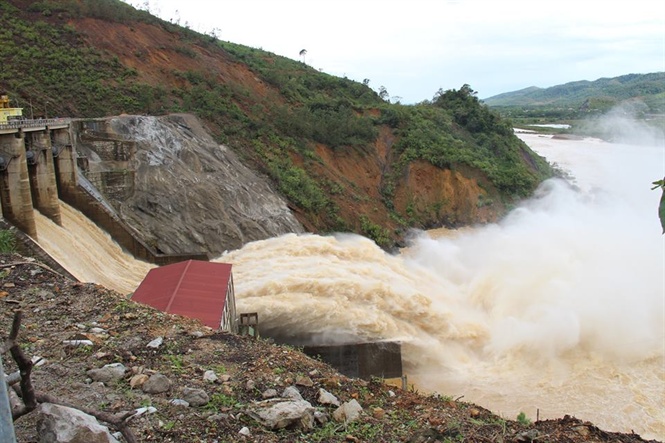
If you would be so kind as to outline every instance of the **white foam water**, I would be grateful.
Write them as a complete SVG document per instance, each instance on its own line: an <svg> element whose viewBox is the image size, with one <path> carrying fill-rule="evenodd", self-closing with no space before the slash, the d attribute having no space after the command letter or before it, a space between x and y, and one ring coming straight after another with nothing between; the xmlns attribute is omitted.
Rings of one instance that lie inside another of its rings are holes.
<svg viewBox="0 0 665 443"><path fill-rule="evenodd" d="M500 223L442 234L438 231L415 234L411 247L396 256L385 253L368 239L353 235L289 235L251 243L216 260L233 263L238 312L258 312L263 335L328 343L355 340L402 340L405 371L419 389L473 401L511 419L522 411L531 417L551 418L571 414L609 430L640 433L647 438L665 439L665 359L664 292L665 248L657 217L659 191L650 191L651 182L665 176L663 147L616 145L593 140L559 140L536 134L519 134L534 149L574 175L577 189L558 179L544 183L533 198L513 211ZM80 280L96 282L124 293L134 290L151 266L131 259L103 232L79 213L63 204L63 229L37 214L39 242Z"/></svg>
<svg viewBox="0 0 665 443"><path fill-rule="evenodd" d="M568 414L592 421L606 430L642 433L646 437L665 437L664 312L664 246L657 217L658 192L650 190L651 182L664 176L663 148L609 144L594 140L559 140L534 134L521 134L531 147L574 174L576 188L560 179L544 182L534 197L498 223L444 236L420 232L410 248L397 257L385 253L370 241L358 236L290 235L252 243L217 259L233 263L239 312L258 312L263 333L284 338L325 342L357 340L402 340L406 372L419 389L474 401L512 419L521 411L531 417L552 418Z"/></svg>

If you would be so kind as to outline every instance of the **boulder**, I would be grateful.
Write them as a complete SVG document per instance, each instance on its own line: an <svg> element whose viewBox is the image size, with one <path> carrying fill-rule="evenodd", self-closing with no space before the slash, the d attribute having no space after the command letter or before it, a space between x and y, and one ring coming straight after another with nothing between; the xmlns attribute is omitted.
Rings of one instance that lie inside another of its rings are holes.
<svg viewBox="0 0 665 443"><path fill-rule="evenodd" d="M307 376L300 376L296 378L295 384L300 386L311 387L314 385L314 384L311 378Z"/></svg>
<svg viewBox="0 0 665 443"><path fill-rule="evenodd" d="M343 422L347 423L352 422L358 419L363 409L359 403L354 399L344 403L333 412L333 418L338 422Z"/></svg>
<svg viewBox="0 0 665 443"><path fill-rule="evenodd" d="M205 391L201 389L191 388L183 388L183 399L190 405L194 407L203 406L209 402L209 397Z"/></svg>
<svg viewBox="0 0 665 443"><path fill-rule="evenodd" d="M383 408L379 407L374 407L372 410L372 415L375 419L380 420L382 420L385 416L385 411Z"/></svg>
<svg viewBox="0 0 665 443"><path fill-rule="evenodd" d="M151 341L147 344L147 347L155 349L159 348L162 345L163 341L163 337L160 336Z"/></svg>
<svg viewBox="0 0 665 443"><path fill-rule="evenodd" d="M157 394L166 392L170 390L172 383L167 377L160 373L154 373L142 386L142 390L146 393L153 394Z"/></svg>
<svg viewBox="0 0 665 443"><path fill-rule="evenodd" d="M315 410L310 403L304 400L291 400L271 399L259 402L248 408L247 412L249 416L253 418L267 428L273 430L293 426L299 427L304 430L311 430L314 426L314 414Z"/></svg>
<svg viewBox="0 0 665 443"><path fill-rule="evenodd" d="M304 400L301 394L298 389L294 386L288 386L290 387L285 388L282 394L283 399L284 398L288 398L294 400Z"/></svg>
<svg viewBox="0 0 665 443"><path fill-rule="evenodd" d="M278 394L276 390L271 388L269 389L268 389L262 393L262 398L265 399L273 398L278 396Z"/></svg>
<svg viewBox="0 0 665 443"><path fill-rule="evenodd" d="M87 370L87 374L93 381L107 383L111 381L123 378L127 368L121 363L114 363L103 366L102 368Z"/></svg>
<svg viewBox="0 0 665 443"><path fill-rule="evenodd" d="M203 379L208 382L213 383L217 382L219 379L215 372L212 370L206 370L203 376Z"/></svg>
<svg viewBox="0 0 665 443"><path fill-rule="evenodd" d="M149 380L149 376L146 374L135 374L137 375L132 376L129 382L132 389L136 387L141 387Z"/></svg>
<svg viewBox="0 0 665 443"><path fill-rule="evenodd" d="M230 419L230 415L226 413L217 413L219 414L214 414L207 417L206 420L210 422L226 420Z"/></svg>
<svg viewBox="0 0 665 443"><path fill-rule="evenodd" d="M191 405L186 400L180 399L173 399L169 401L169 403L175 406L189 407Z"/></svg>
<svg viewBox="0 0 665 443"><path fill-rule="evenodd" d="M322 388L320 388L319 391L319 395L317 400L319 404L324 405L331 405L340 406L340 401L334 395Z"/></svg>
<svg viewBox="0 0 665 443"><path fill-rule="evenodd" d="M318 423L323 426L327 424L329 420L329 416L325 413L318 410L314 412L314 417L317 423Z"/></svg>
<svg viewBox="0 0 665 443"><path fill-rule="evenodd" d="M37 431L40 443L119 443L118 440L111 435L108 428L99 424L95 418L76 409L48 403L43 403L37 409Z"/></svg>

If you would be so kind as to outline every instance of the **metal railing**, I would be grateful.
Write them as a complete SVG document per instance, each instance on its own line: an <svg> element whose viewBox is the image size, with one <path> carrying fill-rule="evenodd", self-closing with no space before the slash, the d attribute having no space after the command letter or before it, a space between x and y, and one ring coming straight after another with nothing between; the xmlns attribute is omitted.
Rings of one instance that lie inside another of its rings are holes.
<svg viewBox="0 0 665 443"><path fill-rule="evenodd" d="M0 129L12 129L31 128L43 126L64 125L69 125L72 119L62 118L53 118L51 119L35 119L13 120L6 123L0 123Z"/></svg>

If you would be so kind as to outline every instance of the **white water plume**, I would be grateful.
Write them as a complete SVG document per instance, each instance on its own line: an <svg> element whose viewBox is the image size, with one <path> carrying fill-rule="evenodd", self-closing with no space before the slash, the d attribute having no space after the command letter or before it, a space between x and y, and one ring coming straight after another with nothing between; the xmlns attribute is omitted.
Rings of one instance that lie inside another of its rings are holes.
<svg viewBox="0 0 665 443"><path fill-rule="evenodd" d="M665 132L663 128L663 116L653 116L653 123L643 119L648 110L648 106L637 98L616 106L598 118L585 120L580 128L587 133L595 134L605 140L610 140L617 143L624 143L633 145L654 146L663 146L665 142Z"/></svg>
<svg viewBox="0 0 665 443"><path fill-rule="evenodd" d="M532 147L574 175L575 187L557 179L545 183L532 198L499 223L460 231L420 233L414 237L412 246L397 256L387 254L369 240L355 235L290 235L251 243L218 259L232 263L239 312L259 312L261 334L303 343L343 343L351 341L401 340L405 372L418 388L475 402L511 419L523 410L533 419L537 407L543 419L571 414L609 430L642 432L645 438L665 438L664 284L665 250L656 211L660 193L650 190L651 182L665 175L665 156L662 144L656 147L609 144L594 140L559 140L536 134L525 134L520 136ZM150 267L121 257L120 249L89 220L62 204L64 229L38 216L39 239L64 266L80 278L130 292Z"/></svg>
<svg viewBox="0 0 665 443"><path fill-rule="evenodd" d="M415 261L430 268L442 279L457 283L471 305L484 314L490 337L483 350L495 355L521 350L553 358L577 347L596 353L624 358L644 358L659 350L663 337L654 336L654 331L663 331L662 298L662 244L654 214L642 214L630 211L628 201L623 205L605 196L582 195L561 181L548 181L540 188L540 196L515 211L501 223L453 238L433 240L426 237L418 240L410 252Z"/></svg>
<svg viewBox="0 0 665 443"><path fill-rule="evenodd" d="M592 140L579 141L557 140L536 135L522 135L528 143L576 175L576 188L558 179L545 182L531 200L519 207L500 223L435 238L425 232L415 238L410 248L397 257L386 254L370 241L358 236L289 235L254 243L219 258L233 264L239 312L258 312L262 333L299 342L332 342L382 340L402 340L406 372L419 388L467 398L511 417L522 409L532 416L539 407L543 417L573 414L612 430L637 431L662 438L665 434L663 410L665 406L663 281L664 249L656 212L659 195L649 184L663 175L663 148L613 145Z"/></svg>

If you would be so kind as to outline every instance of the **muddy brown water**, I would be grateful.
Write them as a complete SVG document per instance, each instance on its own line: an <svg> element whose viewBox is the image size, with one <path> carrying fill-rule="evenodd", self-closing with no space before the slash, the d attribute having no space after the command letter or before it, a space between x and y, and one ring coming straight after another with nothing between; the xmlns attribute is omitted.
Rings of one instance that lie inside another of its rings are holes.
<svg viewBox="0 0 665 443"><path fill-rule="evenodd" d="M519 134L535 150L572 173L579 192L562 182L547 183L532 201L516 209L501 223L455 232L434 231L416 236L410 247L397 256L386 254L369 240L353 235L289 235L248 244L217 259L233 263L238 312L258 312L263 334L305 336L325 344L355 340L401 340L406 374L419 390L464 398L513 419L522 411L532 418L553 418L569 414L592 422L606 430L641 433L643 437L665 439L665 330L663 316L663 277L665 249L656 216L659 193L650 190L650 183L664 175L663 147L613 145L595 140L557 140L537 134ZM38 215L39 243L76 277L126 293L133 292L152 265L129 258L109 237L79 213L63 204L63 228Z"/></svg>

